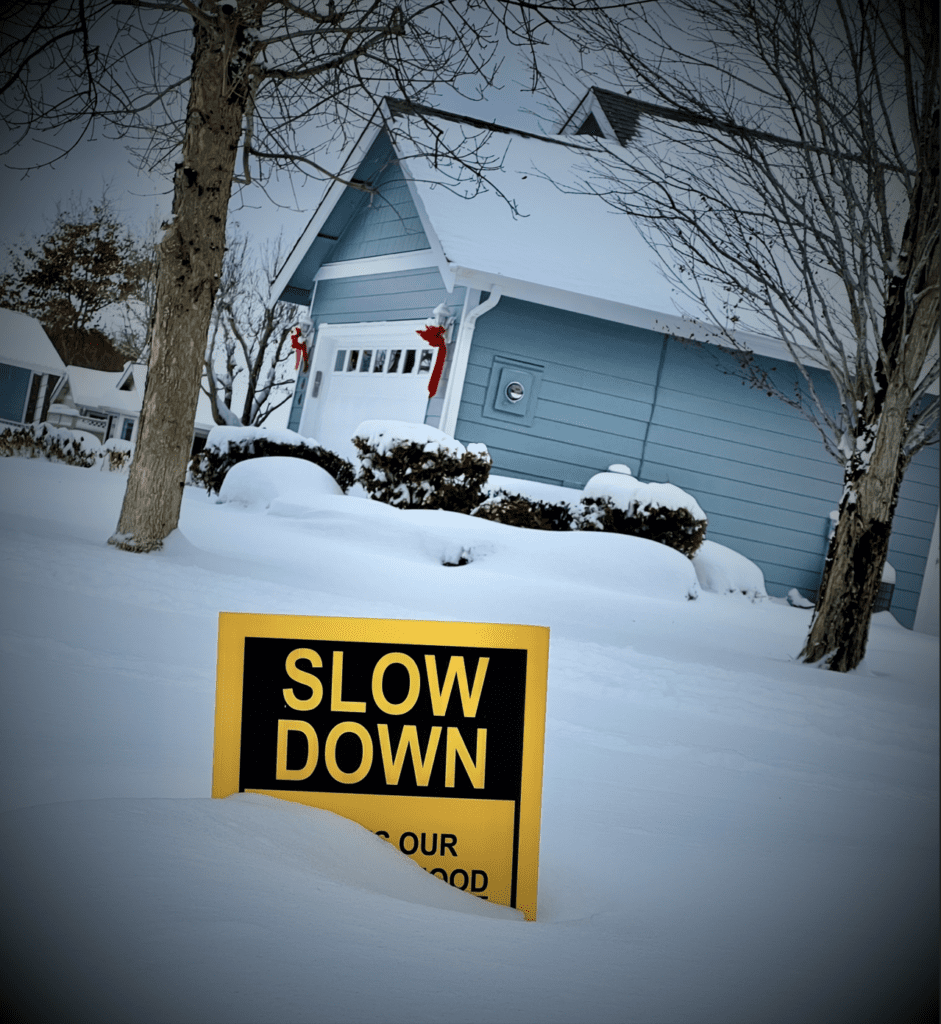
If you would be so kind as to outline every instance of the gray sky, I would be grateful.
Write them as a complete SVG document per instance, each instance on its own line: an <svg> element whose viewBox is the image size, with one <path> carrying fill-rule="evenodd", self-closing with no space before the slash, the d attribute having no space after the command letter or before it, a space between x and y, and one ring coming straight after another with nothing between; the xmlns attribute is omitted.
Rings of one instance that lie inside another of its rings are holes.
<svg viewBox="0 0 941 1024"><path fill-rule="evenodd" d="M151 221L165 219L171 208L172 168L165 174L141 172L137 161L125 142L107 139L98 128L92 137L55 165L26 172L22 169L48 160L51 147L35 143L17 148L4 158L0 173L3 201L0 211L0 264L5 265L7 249L21 240L29 240L46 230L60 207L66 210L74 199L93 201L99 199L105 186L119 215L129 227L143 234ZM298 239L325 185L301 174L282 174L267 185L268 196L259 187L250 187L233 196L229 218L262 245L282 232L288 249ZM531 130L550 130L540 98L527 91L528 77L517 56L511 51L506 55L499 82L503 89L492 91L485 102L471 102L449 91L429 101L439 107ZM543 121L525 109L542 111Z"/></svg>

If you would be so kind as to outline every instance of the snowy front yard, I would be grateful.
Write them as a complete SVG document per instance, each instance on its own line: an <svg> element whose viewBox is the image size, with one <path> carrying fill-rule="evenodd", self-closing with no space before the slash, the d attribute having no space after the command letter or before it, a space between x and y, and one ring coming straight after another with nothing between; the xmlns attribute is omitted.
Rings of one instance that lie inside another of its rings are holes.
<svg viewBox="0 0 941 1024"><path fill-rule="evenodd" d="M902 629L886 612L875 617L866 661L844 677L795 662L811 614L779 601L705 592L684 556L648 541L608 534L535 532L439 511L402 511L362 498L299 488L270 502L220 504L187 487L180 530L157 555L129 555L104 544L115 527L126 476L20 458L0 459L0 557L3 575L2 654L3 987L28 1020L284 1022L775 1022L904 1021L937 986L938 925L938 640ZM210 800L217 623L220 611L523 623L551 628L538 921L446 886L362 827L330 814L258 795Z"/></svg>

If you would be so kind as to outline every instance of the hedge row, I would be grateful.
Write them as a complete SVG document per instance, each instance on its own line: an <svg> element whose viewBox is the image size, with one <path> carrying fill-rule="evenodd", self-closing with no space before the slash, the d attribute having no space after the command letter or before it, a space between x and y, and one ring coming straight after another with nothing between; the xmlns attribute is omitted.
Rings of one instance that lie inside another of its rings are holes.
<svg viewBox="0 0 941 1024"><path fill-rule="evenodd" d="M43 458L89 469L98 462L98 453L83 446L82 439L74 436L69 431L43 423L36 425L29 424L19 427L7 427L0 432L0 457L18 456L32 458Z"/></svg>

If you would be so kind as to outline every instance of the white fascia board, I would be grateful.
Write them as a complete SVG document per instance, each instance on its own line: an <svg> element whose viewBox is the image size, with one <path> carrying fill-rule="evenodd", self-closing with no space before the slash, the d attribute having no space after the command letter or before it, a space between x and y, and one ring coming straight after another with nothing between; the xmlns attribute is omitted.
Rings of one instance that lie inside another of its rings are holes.
<svg viewBox="0 0 941 1024"><path fill-rule="evenodd" d="M140 370L142 378L146 379L146 368L147 364L133 361L129 361L126 365L121 375L116 384L116 389L121 390L129 378L134 378L133 383L134 387L130 390L143 391L143 380L138 381L135 377L136 372Z"/></svg>
<svg viewBox="0 0 941 1024"><path fill-rule="evenodd" d="M561 126L558 130L559 135L574 135L578 127L584 120L591 108L594 97L593 89L589 89L578 101L563 120Z"/></svg>
<svg viewBox="0 0 941 1024"><path fill-rule="evenodd" d="M64 372L59 375L50 397L50 402L55 403L63 392L69 389L70 385L67 372Z"/></svg>
<svg viewBox="0 0 941 1024"><path fill-rule="evenodd" d="M272 307L277 301L309 249L316 239L321 228L348 185L345 181L333 179L328 187L301 237L293 247L270 289L267 304ZM359 167L382 128L381 125L369 124L344 158L340 169L337 173L340 178L348 177Z"/></svg>
<svg viewBox="0 0 941 1024"><path fill-rule="evenodd" d="M432 249L423 249L409 252L384 255L323 264L315 276L314 281L331 280L405 271L414 269L438 268L438 257Z"/></svg>
<svg viewBox="0 0 941 1024"><path fill-rule="evenodd" d="M428 325L428 317L418 320L378 321L368 321L337 324L323 323L318 326L318 339L321 335L337 339L358 340L365 336L376 346L386 343L401 343L403 335L410 337L410 332L421 330ZM421 339L415 341L416 348L420 346Z"/></svg>
<svg viewBox="0 0 941 1024"><path fill-rule="evenodd" d="M563 122L563 127L559 130L559 134L573 137L589 115L593 114L600 128L609 142L620 145L618 138L601 106L600 101L596 95L593 88L590 88Z"/></svg>
<svg viewBox="0 0 941 1024"><path fill-rule="evenodd" d="M677 314L666 314L552 287L461 267L454 267L455 283L487 292L498 286L504 296L645 329L659 333L702 342L732 349L730 341L721 331L699 322L686 319ZM783 343L772 338L740 332L736 337L743 345L756 354L789 361L793 361Z"/></svg>

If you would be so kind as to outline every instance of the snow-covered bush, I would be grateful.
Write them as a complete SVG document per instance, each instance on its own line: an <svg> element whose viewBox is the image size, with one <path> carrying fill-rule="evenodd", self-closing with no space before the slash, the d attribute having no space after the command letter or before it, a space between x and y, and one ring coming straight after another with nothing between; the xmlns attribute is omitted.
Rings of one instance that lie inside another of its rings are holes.
<svg viewBox="0 0 941 1024"><path fill-rule="evenodd" d="M643 483L632 478L629 468L618 463L604 473L596 474L586 483L576 525L578 529L614 532L641 537L665 544L692 558L704 540L707 526L707 517L695 499L674 485L663 483Z"/></svg>
<svg viewBox="0 0 941 1024"><path fill-rule="evenodd" d="M234 465L249 459L273 456L282 456L303 459L319 466L331 475L344 492L355 482L355 470L349 461L319 445L316 441L286 429L269 429L261 427L243 427L217 426L210 431L205 448L193 457L190 464L192 482L218 494L227 473Z"/></svg>
<svg viewBox="0 0 941 1024"><path fill-rule="evenodd" d="M501 489L496 491L472 512L474 516L492 521L525 528L558 531L572 530L575 518L572 507L566 503L551 503Z"/></svg>
<svg viewBox="0 0 941 1024"><path fill-rule="evenodd" d="M95 466L99 453L94 450L91 441L95 442L94 448L101 448L96 439L84 434L78 436L75 432L46 423L7 427L0 432L0 456L18 456L32 458L44 457L50 460L87 468Z"/></svg>
<svg viewBox="0 0 941 1024"><path fill-rule="evenodd" d="M388 420L368 420L358 426L352 440L360 454L360 469L357 479L371 497L400 508L426 508L468 513L484 500L483 488L490 471L491 459L484 444L472 444L467 447L436 428L427 425Z"/></svg>
<svg viewBox="0 0 941 1024"><path fill-rule="evenodd" d="M103 444L100 456L102 468L106 467L110 471L122 471L128 468L134 451L133 442L119 438L110 438Z"/></svg>

